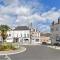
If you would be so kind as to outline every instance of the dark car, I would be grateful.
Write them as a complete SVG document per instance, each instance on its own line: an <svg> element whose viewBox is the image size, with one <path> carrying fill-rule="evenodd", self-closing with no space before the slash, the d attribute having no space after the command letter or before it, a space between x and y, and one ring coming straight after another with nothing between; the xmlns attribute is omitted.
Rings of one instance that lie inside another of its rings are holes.
<svg viewBox="0 0 60 60"><path fill-rule="evenodd" d="M47 43L46 42L42 42L43 45L47 45Z"/></svg>

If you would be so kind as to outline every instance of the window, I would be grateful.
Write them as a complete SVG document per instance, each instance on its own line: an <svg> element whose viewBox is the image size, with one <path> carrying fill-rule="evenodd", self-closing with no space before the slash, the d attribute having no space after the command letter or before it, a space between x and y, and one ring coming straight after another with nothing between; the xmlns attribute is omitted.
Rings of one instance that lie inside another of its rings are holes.
<svg viewBox="0 0 60 60"><path fill-rule="evenodd" d="M53 27L52 29L51 27L51 31L54 31Z"/></svg>
<svg viewBox="0 0 60 60"><path fill-rule="evenodd" d="M19 38L13 38L14 40L14 42L18 42Z"/></svg>
<svg viewBox="0 0 60 60"><path fill-rule="evenodd" d="M8 34L8 36L11 36L11 34Z"/></svg>
<svg viewBox="0 0 60 60"><path fill-rule="evenodd" d="M22 33L21 36L22 38Z"/></svg>
<svg viewBox="0 0 60 60"><path fill-rule="evenodd" d="M27 34L28 39L29 38L29 34Z"/></svg>
<svg viewBox="0 0 60 60"><path fill-rule="evenodd" d="M26 41L28 41L28 39L23 39Z"/></svg>
<svg viewBox="0 0 60 60"><path fill-rule="evenodd" d="M26 38L26 34L24 34L25 39Z"/></svg>
<svg viewBox="0 0 60 60"><path fill-rule="evenodd" d="M11 34L8 35L11 36Z"/></svg>
<svg viewBox="0 0 60 60"><path fill-rule="evenodd" d="M56 36L56 41L59 41L60 43L60 37L58 36Z"/></svg>
<svg viewBox="0 0 60 60"><path fill-rule="evenodd" d="M36 39L36 42L39 42L39 39Z"/></svg>

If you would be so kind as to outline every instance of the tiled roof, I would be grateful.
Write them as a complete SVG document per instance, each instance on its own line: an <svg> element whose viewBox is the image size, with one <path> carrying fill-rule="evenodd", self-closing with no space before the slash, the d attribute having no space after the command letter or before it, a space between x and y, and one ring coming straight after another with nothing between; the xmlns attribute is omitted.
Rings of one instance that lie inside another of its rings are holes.
<svg viewBox="0 0 60 60"><path fill-rule="evenodd" d="M17 26L17 28L16 26L14 30L29 30L29 27L25 26Z"/></svg>

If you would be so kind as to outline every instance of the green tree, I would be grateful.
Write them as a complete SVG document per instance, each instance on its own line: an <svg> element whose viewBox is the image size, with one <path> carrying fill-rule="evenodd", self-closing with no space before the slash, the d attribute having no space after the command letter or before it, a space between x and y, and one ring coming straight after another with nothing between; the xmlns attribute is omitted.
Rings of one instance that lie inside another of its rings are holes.
<svg viewBox="0 0 60 60"><path fill-rule="evenodd" d="M3 38L3 42L5 42L5 40L7 37L7 31L10 30L10 27L6 25L0 25L0 29L2 38Z"/></svg>

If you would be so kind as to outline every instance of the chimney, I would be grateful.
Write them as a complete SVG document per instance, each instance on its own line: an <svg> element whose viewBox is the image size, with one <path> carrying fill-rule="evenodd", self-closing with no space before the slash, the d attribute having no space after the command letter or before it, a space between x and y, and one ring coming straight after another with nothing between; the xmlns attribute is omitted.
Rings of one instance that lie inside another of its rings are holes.
<svg viewBox="0 0 60 60"><path fill-rule="evenodd" d="M58 19L58 24L60 24L60 16Z"/></svg>
<svg viewBox="0 0 60 60"><path fill-rule="evenodd" d="M52 25L54 25L54 21L53 20Z"/></svg>

